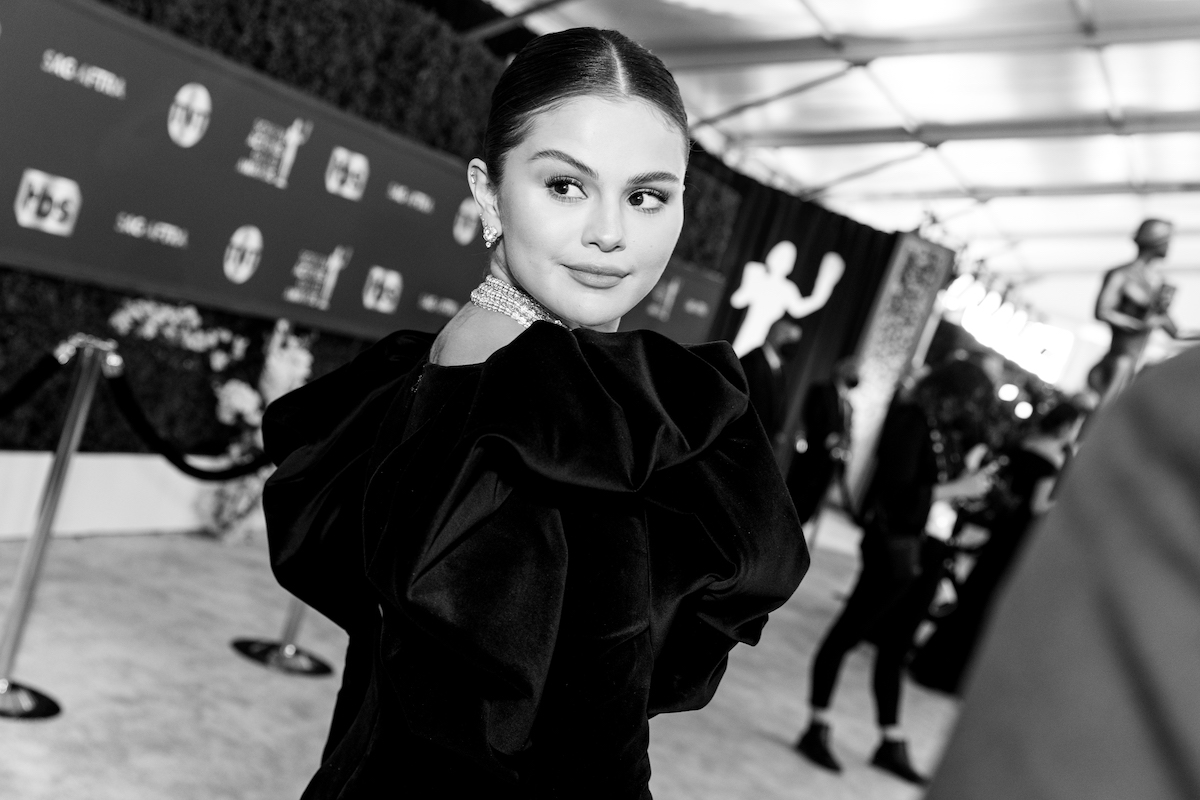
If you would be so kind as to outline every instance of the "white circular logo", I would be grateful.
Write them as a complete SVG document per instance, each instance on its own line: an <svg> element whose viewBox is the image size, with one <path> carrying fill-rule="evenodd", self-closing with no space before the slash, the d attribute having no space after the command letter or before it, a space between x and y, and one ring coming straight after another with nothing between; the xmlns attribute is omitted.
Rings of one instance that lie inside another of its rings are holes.
<svg viewBox="0 0 1200 800"><path fill-rule="evenodd" d="M212 113L212 103L210 94L204 85L197 83L188 83L179 89L171 106L168 116L168 132L172 140L181 147L190 148L200 141L206 133Z"/></svg>
<svg viewBox="0 0 1200 800"><path fill-rule="evenodd" d="M462 201L456 213L453 225L453 236L456 242L464 246L470 244L476 237L479 227L479 215L478 206L471 196Z"/></svg>
<svg viewBox="0 0 1200 800"><path fill-rule="evenodd" d="M260 262L263 248L263 239L261 231L255 226L247 225L239 228L234 232L224 253L224 272L228 280L236 284L245 283L255 272Z"/></svg>

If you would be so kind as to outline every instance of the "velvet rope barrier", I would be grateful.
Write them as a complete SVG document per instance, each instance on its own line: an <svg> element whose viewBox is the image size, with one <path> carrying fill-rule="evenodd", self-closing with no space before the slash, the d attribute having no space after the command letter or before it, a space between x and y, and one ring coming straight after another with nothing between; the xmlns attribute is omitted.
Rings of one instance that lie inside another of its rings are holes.
<svg viewBox="0 0 1200 800"><path fill-rule="evenodd" d="M261 453L249 461L221 470L207 470L198 468L189 463L182 452L162 438L154 428L140 405L123 373L114 371L106 375L107 385L118 408L132 429L151 450L163 457L183 473L198 479L208 481L226 481L252 474L272 463L266 453Z"/></svg>
<svg viewBox="0 0 1200 800"><path fill-rule="evenodd" d="M4 418L26 402L52 377L59 371L65 362L52 354L44 354L30 370L25 373L8 388L0 394L0 419Z"/></svg>

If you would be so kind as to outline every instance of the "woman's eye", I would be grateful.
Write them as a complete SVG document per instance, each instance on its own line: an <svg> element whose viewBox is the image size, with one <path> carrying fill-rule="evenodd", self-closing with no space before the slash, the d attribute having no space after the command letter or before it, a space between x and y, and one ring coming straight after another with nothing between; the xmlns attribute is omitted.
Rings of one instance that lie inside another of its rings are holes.
<svg viewBox="0 0 1200 800"><path fill-rule="evenodd" d="M667 197L658 192L649 190L639 190L630 195L629 200L630 205L645 211L652 211L657 210L663 207L667 201Z"/></svg>
<svg viewBox="0 0 1200 800"><path fill-rule="evenodd" d="M568 178L554 178L547 181L546 184L551 193L557 197L565 199L582 199L584 196L581 186L578 181Z"/></svg>

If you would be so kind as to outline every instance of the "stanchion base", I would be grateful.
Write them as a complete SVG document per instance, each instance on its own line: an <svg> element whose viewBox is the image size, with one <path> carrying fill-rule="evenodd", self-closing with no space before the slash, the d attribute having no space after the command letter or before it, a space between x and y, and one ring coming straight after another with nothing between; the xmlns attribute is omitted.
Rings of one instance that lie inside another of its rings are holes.
<svg viewBox="0 0 1200 800"><path fill-rule="evenodd" d="M34 689L11 681L0 681L0 717L17 718L46 718L58 715L61 709L56 701Z"/></svg>
<svg viewBox="0 0 1200 800"><path fill-rule="evenodd" d="M264 640L239 639L232 641L232 647L245 657L260 663L269 668L290 674L310 676L324 676L332 674L333 670L329 664L317 656L294 645Z"/></svg>

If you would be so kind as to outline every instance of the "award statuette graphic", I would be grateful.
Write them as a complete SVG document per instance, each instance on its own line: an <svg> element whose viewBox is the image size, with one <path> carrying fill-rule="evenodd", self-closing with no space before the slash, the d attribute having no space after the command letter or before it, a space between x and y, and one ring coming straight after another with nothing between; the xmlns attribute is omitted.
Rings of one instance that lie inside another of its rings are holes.
<svg viewBox="0 0 1200 800"><path fill-rule="evenodd" d="M825 253L819 266L812 293L806 297L802 295L799 288L788 276L793 272L797 258L797 248L792 242L784 240L773 246L762 262L750 262L745 265L741 283L729 300L733 308L747 308L746 317L734 340L733 347L739 357L762 345L771 325L786 313L794 319L801 319L823 308L845 272L845 262L839 254L832 252Z"/></svg>

